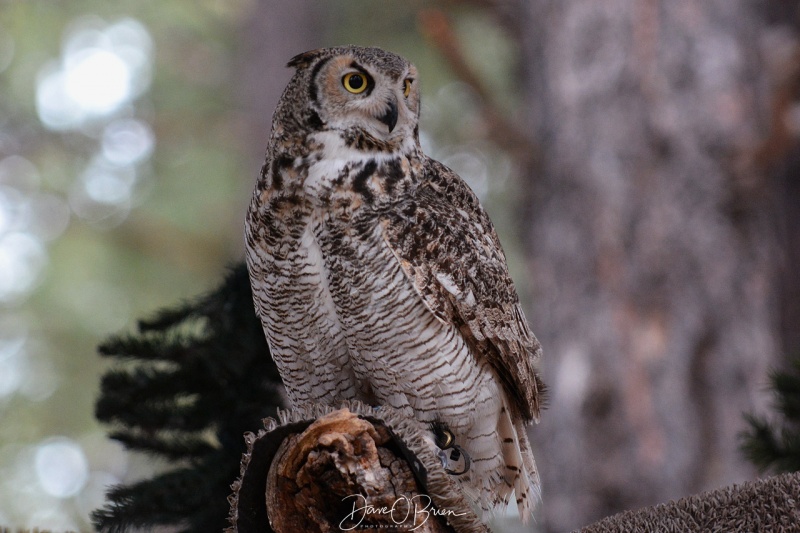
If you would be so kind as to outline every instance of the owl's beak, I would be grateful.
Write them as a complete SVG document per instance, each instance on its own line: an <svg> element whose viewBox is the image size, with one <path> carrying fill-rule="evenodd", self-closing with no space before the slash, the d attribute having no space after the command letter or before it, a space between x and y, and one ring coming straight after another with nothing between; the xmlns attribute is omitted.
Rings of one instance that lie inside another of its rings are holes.
<svg viewBox="0 0 800 533"><path fill-rule="evenodd" d="M387 125L391 134L397 122L398 116L398 109L395 101L393 99L388 102L388 108L386 111L378 120Z"/></svg>

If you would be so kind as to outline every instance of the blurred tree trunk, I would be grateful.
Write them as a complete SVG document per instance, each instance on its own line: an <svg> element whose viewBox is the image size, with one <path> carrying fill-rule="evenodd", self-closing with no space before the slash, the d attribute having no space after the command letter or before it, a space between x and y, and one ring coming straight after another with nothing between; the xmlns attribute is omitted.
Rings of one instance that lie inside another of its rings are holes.
<svg viewBox="0 0 800 533"><path fill-rule="evenodd" d="M550 386L550 406L533 432L543 479L543 518L548 530L567 531L617 511L636 508L754 477L754 472L737 451L737 435L745 426L741 413L763 406L766 371L779 360L777 301L777 233L771 182L755 162L755 150L767 135L771 86L765 57L771 29L757 2L742 0L677 1L631 0L539 0L517 3L527 125L541 144L541 158L528 170L527 243L534 307L529 319L545 350L545 378Z"/></svg>
<svg viewBox="0 0 800 533"><path fill-rule="evenodd" d="M242 222L257 177L262 164L271 129L273 113L284 88L288 83L294 71L286 66L290 59L301 52L322 46L324 36L323 31L327 5L309 0L260 0L251 4L250 11L240 24L235 63L232 67L232 77L238 82L236 98L240 105L240 112L242 152L249 161L250 172L242 177L241 202Z"/></svg>
<svg viewBox="0 0 800 533"><path fill-rule="evenodd" d="M258 154L258 164L254 169L252 177L254 181L262 161L261 156L266 148L271 126L272 115L281 94L294 72L285 66L290 59L301 52L321 46L323 38L322 33L325 7L309 0L262 0L252 3L251 12L241 27L241 39L237 40L238 49L237 78L243 80L239 90L245 116L249 121L250 145L248 150Z"/></svg>

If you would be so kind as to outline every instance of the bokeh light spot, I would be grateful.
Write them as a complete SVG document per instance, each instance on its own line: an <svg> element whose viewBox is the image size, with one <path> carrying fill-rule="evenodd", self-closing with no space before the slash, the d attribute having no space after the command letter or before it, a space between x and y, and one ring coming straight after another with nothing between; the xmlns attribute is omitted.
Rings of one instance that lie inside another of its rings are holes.
<svg viewBox="0 0 800 533"><path fill-rule="evenodd" d="M81 177L87 195L90 200L97 203L110 205L127 204L130 200L133 186L136 180L135 170L129 166L120 167L110 164L103 156L93 158L93 160Z"/></svg>
<svg viewBox="0 0 800 533"><path fill-rule="evenodd" d="M5 158L0 161L0 184L13 187L23 192L29 192L38 189L41 180L39 172L36 166L29 160L19 155L12 155Z"/></svg>
<svg viewBox="0 0 800 533"><path fill-rule="evenodd" d="M88 462L82 449L77 443L65 437L55 437L44 442L37 447L35 455L35 467L37 478L42 487L48 494L60 498L66 498L76 495L84 486L88 478Z"/></svg>
<svg viewBox="0 0 800 533"><path fill-rule="evenodd" d="M149 158L153 150L154 144L154 137L151 129L146 123L133 119L120 119L112 122L105 128L102 140L102 155L110 162L120 166L133 165Z"/></svg>
<svg viewBox="0 0 800 533"><path fill-rule="evenodd" d="M60 60L50 62L40 70L36 91L37 110L42 123L50 129L59 130L77 129L92 120L112 115L138 97L149 88L151 80L152 50L152 40L144 26L133 19L126 18L114 24L108 25L97 17L85 17L75 22L67 35Z"/></svg>
<svg viewBox="0 0 800 533"><path fill-rule="evenodd" d="M29 355L25 365L27 371L18 387L19 393L23 395L29 400L38 402L46 400L57 390L59 382L59 374L50 359L45 354L37 354L36 358Z"/></svg>
<svg viewBox="0 0 800 533"><path fill-rule="evenodd" d="M9 396L17 390L21 383L26 372L25 368L26 364L25 351L24 353L25 338L21 336L7 338L0 338L0 398Z"/></svg>
<svg viewBox="0 0 800 533"><path fill-rule="evenodd" d="M66 95L80 107L85 112L95 114L105 114L115 110L130 97L130 87L131 73L127 65L120 56L110 51L99 48L88 48L78 52L67 60L65 66L64 87Z"/></svg>
<svg viewBox="0 0 800 533"><path fill-rule="evenodd" d="M59 237L65 231L69 224L70 218L70 210L68 205L64 199L58 196L47 193L42 193L36 195L30 199L30 211L32 214L32 219L30 222L29 230L32 234L45 241L52 241Z"/></svg>
<svg viewBox="0 0 800 533"><path fill-rule="evenodd" d="M38 282L46 264L47 258L45 249L42 243L32 235L25 233L15 232L0 236L0 302L9 302L26 295Z"/></svg>

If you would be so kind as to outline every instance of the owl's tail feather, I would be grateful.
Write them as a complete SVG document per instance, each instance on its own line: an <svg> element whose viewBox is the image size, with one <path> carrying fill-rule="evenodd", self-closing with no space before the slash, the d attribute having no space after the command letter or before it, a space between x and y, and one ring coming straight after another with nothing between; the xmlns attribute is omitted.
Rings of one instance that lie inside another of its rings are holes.
<svg viewBox="0 0 800 533"><path fill-rule="evenodd" d="M540 497L539 490L539 477L523 421L512 422L508 407L501 409L498 431L501 441L503 457L505 463L503 479L507 488L504 495L505 502L511 494L512 487L522 522L526 524L530 521L533 509Z"/></svg>

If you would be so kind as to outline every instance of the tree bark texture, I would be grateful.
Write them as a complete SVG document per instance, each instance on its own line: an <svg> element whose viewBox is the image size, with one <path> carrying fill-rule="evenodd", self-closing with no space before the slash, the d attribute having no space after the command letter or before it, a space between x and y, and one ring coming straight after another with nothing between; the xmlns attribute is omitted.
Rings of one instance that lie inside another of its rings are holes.
<svg viewBox="0 0 800 533"><path fill-rule="evenodd" d="M487 533L488 529L473 514L461 512L456 516L437 514L432 506L422 504L427 489L441 512L448 508L465 510L465 502L446 473L436 472L441 466L433 462L415 424L390 410L374 410L353 403L349 409L298 410L281 414L281 423L268 419L265 431L245 436L249 448L243 458L241 476L233 485L234 493L231 497L231 533L269 532L304 533L374 529L410 530L426 533ZM720 489L641 509L626 511L581 528L579 533L652 532L761 531L775 533L795 531L800 517L800 473L793 473Z"/></svg>
<svg viewBox="0 0 800 533"><path fill-rule="evenodd" d="M394 529L401 527L427 533L453 533L451 528L424 514L415 514L412 499L421 495L411 469L402 457L398 457L386 445L392 441L387 430L357 417L348 411L338 411L317 421L300 435L293 435L284 440L270 468L267 484L267 506L272 526L277 532L316 531L331 531L370 528Z"/></svg>
<svg viewBox="0 0 800 533"><path fill-rule="evenodd" d="M488 529L472 510L457 484L445 470L431 448L426 427L392 409L366 406L358 402L350 402L337 411L328 406L312 406L280 412L280 421L265 419L265 430L245 436L247 450L242 459L240 476L232 486L229 533L245 533L271 531L276 533L354 531L369 529L410 530L426 533L487 533Z"/></svg>
<svg viewBox="0 0 800 533"><path fill-rule="evenodd" d="M776 309L777 245L771 183L755 159L756 148L767 133L771 79L764 55L773 29L759 11L759 3L747 0L672 1L640 0L541 0L518 3L526 124L540 144L540 159L527 170L527 248L533 307L529 319L544 348L544 376L550 387L550 407L532 433L543 480L543 520L548 531L572 530L607 515L753 478L755 473L739 453L737 435L746 427L741 413L764 407L767 370L779 362L779 322Z"/></svg>

